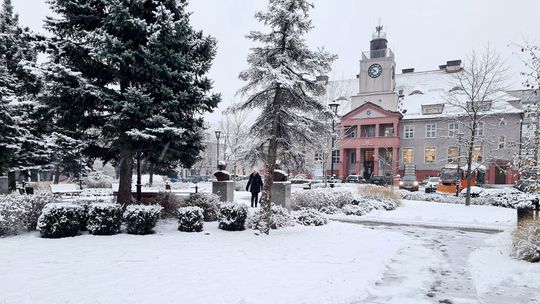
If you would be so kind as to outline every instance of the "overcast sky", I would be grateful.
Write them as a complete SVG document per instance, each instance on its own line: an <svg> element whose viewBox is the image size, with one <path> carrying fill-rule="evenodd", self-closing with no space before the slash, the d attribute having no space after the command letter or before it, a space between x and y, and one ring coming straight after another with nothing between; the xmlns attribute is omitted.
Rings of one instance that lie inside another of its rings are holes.
<svg viewBox="0 0 540 304"><path fill-rule="evenodd" d="M474 49L481 51L488 43L505 58L511 73L510 83L514 88L521 82L519 74L523 67L516 54L517 48L512 44L520 44L524 41L540 42L540 34L540 0L386 0L382 1L348 0L314 0L315 7L312 13L314 29L306 39L312 48L322 46L339 56L330 75L331 79L349 79L358 74L360 53L369 49L369 42L380 17L390 45L394 52L398 71L404 68L414 68L418 71L433 70L448 60L463 59ZM195 29L200 29L218 40L218 52L209 76L215 81L214 90L223 94L223 101L216 113L207 115L209 122L218 121L220 112L236 99L235 94L242 83L238 78L239 72L247 67L246 57L252 44L243 37L252 29L264 29L252 18L255 12L266 8L267 0L192 0L189 8L193 13L191 20ZM42 32L43 19L50 13L46 0L13 0L15 10L20 16L20 22L36 31Z"/></svg>

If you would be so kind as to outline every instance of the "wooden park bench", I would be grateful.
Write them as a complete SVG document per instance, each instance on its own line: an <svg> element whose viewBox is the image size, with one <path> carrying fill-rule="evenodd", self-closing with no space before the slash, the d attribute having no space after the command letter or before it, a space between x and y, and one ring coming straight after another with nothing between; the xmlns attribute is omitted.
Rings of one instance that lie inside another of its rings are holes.
<svg viewBox="0 0 540 304"><path fill-rule="evenodd" d="M83 190L80 190L78 185L74 184L51 184L50 187L51 191L55 197L60 197L60 198L64 195L75 196L79 196L82 191Z"/></svg>

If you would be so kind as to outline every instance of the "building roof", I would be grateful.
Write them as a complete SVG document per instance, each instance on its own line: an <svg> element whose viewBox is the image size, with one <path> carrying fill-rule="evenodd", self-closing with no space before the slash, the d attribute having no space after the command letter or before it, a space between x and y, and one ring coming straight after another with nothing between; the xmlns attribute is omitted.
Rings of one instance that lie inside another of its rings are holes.
<svg viewBox="0 0 540 304"><path fill-rule="evenodd" d="M402 96L399 101L398 110L403 113L404 119L419 119L434 118L442 116L457 115L463 114L464 110L448 104L448 94L453 88L455 73L449 73L444 70L431 71L413 72L396 75L396 87L395 91ZM504 113L523 113L518 101L521 99L510 92L505 92L501 91L494 96L494 101L490 111L484 112L489 114ZM349 80L331 81L328 84L328 90L340 91L342 96L348 97L357 95L359 91L359 79L347 79ZM422 114L422 106L444 104L443 112L439 114ZM352 111L350 101L344 105L340 112L345 113ZM467 101L463 98L463 105Z"/></svg>

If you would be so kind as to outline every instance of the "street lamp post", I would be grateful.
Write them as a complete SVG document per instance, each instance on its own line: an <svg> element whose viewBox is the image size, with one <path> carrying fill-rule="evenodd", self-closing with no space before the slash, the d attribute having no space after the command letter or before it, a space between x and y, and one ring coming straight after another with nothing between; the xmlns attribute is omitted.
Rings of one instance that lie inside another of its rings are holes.
<svg viewBox="0 0 540 304"><path fill-rule="evenodd" d="M460 172L460 158L461 154L460 150L461 146L461 141L464 134L460 132L461 133L457 133L458 148L457 163L457 171L456 190L456 197L458 197L459 196L460 188L461 177Z"/></svg>
<svg viewBox="0 0 540 304"><path fill-rule="evenodd" d="M216 164L218 167L219 163L219 153L220 151L219 146L219 142L220 136L222 131L220 129L216 129L218 130L215 130L215 134L217 141L217 160Z"/></svg>
<svg viewBox="0 0 540 304"><path fill-rule="evenodd" d="M332 183L330 184L332 188L334 185L334 151L335 141L337 137L335 133L335 117L337 116L337 112L339 105L339 101L347 99L343 97L339 97L339 98L333 101L328 104L333 114L332 119L332 126L331 153L330 152L331 159L331 179ZM325 179L326 181L326 176Z"/></svg>

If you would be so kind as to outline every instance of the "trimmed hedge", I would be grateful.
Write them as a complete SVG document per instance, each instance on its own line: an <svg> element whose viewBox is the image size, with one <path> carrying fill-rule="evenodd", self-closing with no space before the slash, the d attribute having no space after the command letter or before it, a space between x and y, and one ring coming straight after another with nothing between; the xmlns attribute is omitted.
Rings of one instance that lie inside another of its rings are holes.
<svg viewBox="0 0 540 304"><path fill-rule="evenodd" d="M159 219L162 207L157 205L128 205L123 215L126 228L127 232L130 234L144 235L153 233L153 229L154 229Z"/></svg>
<svg viewBox="0 0 540 304"><path fill-rule="evenodd" d="M203 229L204 220L203 209L199 207L192 206L190 207L183 207L178 209L178 230L186 232L201 232Z"/></svg>
<svg viewBox="0 0 540 304"><path fill-rule="evenodd" d="M113 235L119 233L121 228L122 220L122 210L121 205L117 204L109 203L92 203L89 209L87 227L90 234L97 235Z"/></svg>
<svg viewBox="0 0 540 304"><path fill-rule="evenodd" d="M81 206L70 203L53 203L51 204L47 204L44 209L38 220L37 228L40 232L42 237L47 238L58 238L75 236L79 234L80 223L84 210Z"/></svg>
<svg viewBox="0 0 540 304"><path fill-rule="evenodd" d="M181 203L181 207L187 207L192 206L199 207L203 209L204 220L208 222L217 221L219 217L219 207L220 203L219 198L216 194L210 193L196 193L192 194Z"/></svg>
<svg viewBox="0 0 540 304"><path fill-rule="evenodd" d="M240 231L245 230L245 224L247 216L247 206L243 204L233 203L223 203L220 208L219 225L219 229L230 231Z"/></svg>

